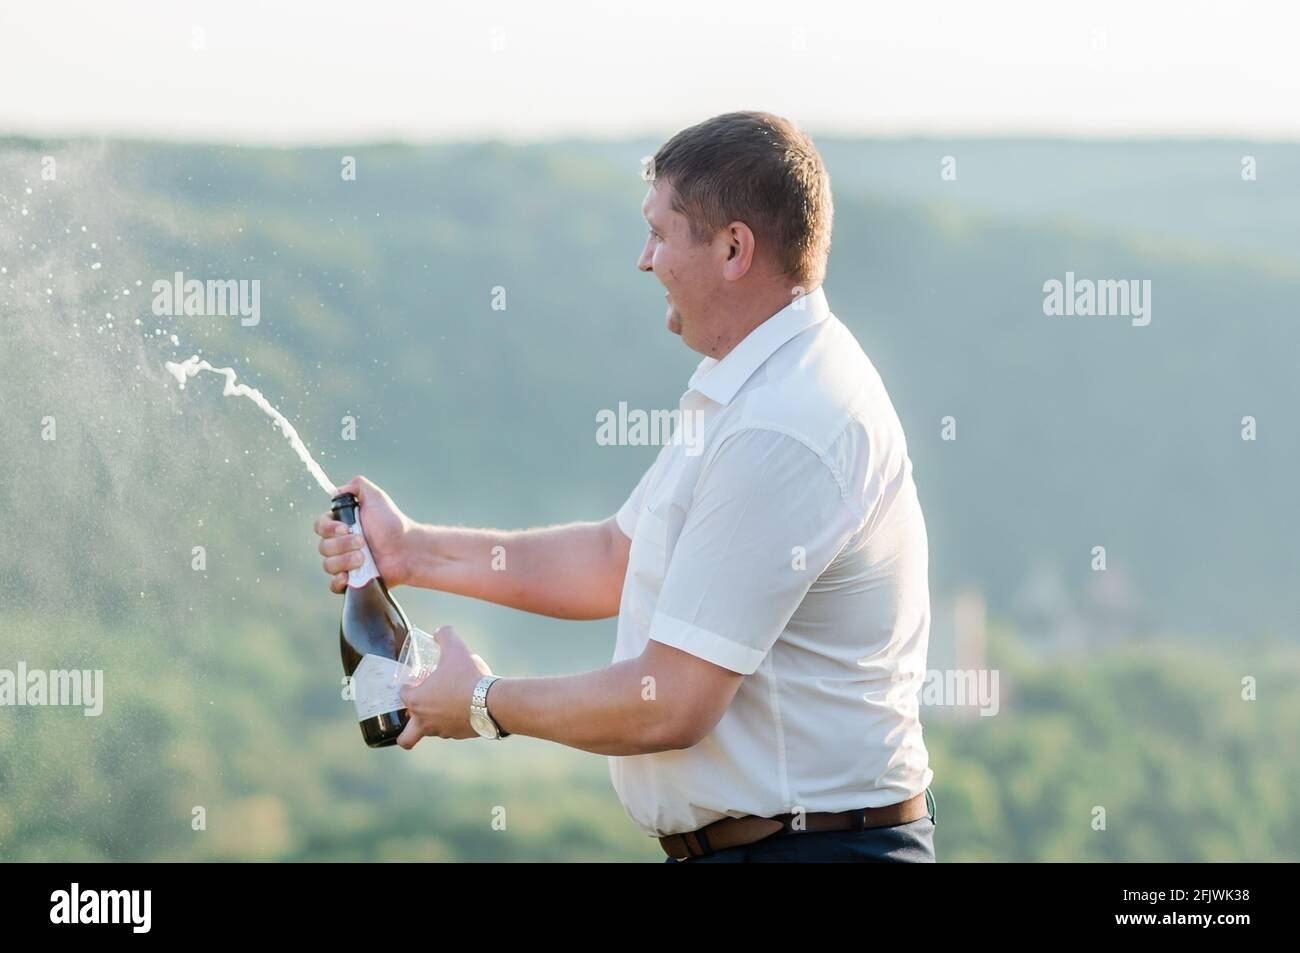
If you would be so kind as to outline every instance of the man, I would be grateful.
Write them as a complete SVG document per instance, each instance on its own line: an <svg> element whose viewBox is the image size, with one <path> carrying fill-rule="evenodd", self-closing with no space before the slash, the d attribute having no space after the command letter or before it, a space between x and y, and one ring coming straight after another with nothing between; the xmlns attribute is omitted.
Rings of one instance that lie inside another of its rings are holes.
<svg viewBox="0 0 1300 953"><path fill-rule="evenodd" d="M830 312L821 286L830 244L832 205L828 175L812 142L785 120L764 113L731 113L679 132L652 157L643 212L650 229L638 266L666 287L668 329L704 356L681 400L682 415L702 422L691 441L669 441L616 515L603 521L509 533L426 525L410 521L379 488L359 476L341 489L359 496L364 534L387 583L425 586L565 619L619 618L613 665L565 678L496 678L451 629L440 629L441 665L421 684L403 691L411 720L397 743L409 750L425 735L447 738L523 734L610 756L612 782L630 817L663 845L670 861L934 860L932 778L918 716L917 693L924 676L929 624L928 543L901 425L874 368L850 332ZM360 565L359 540L326 515L315 524L333 591L342 592L348 570ZM506 552L508 571L492 571L497 546Z"/></svg>

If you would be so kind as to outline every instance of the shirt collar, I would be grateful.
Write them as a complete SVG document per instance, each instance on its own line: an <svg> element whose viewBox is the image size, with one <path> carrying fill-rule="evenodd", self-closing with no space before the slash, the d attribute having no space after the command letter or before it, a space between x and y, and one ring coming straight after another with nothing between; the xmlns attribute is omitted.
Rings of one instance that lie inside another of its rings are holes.
<svg viewBox="0 0 1300 953"><path fill-rule="evenodd" d="M813 291L800 297L755 328L720 361L708 356L702 360L688 383L688 388L721 405L728 405L740 389L767 360L782 346L798 334L824 320L830 313L823 289L819 287Z"/></svg>

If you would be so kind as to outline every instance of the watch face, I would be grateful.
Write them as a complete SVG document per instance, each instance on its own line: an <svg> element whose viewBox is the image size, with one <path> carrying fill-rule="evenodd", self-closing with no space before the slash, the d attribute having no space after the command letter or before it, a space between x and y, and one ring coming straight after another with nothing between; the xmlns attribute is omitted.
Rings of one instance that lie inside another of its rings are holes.
<svg viewBox="0 0 1300 953"><path fill-rule="evenodd" d="M486 716L482 715L477 712L472 712L470 718L470 722L475 731L482 737L487 738L491 738L495 737L497 733L494 726Z"/></svg>

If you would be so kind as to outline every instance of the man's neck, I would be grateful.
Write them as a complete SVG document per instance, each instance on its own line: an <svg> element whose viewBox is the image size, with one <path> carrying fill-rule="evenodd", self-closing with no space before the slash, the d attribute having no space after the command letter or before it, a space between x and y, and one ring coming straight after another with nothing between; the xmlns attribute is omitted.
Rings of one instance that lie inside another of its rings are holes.
<svg viewBox="0 0 1300 953"><path fill-rule="evenodd" d="M758 327L790 305L795 298L790 295L786 286L781 285L754 295L753 300L737 307L735 314L721 324L715 341L710 343L706 355L720 361L736 347ZM816 291L815 287L802 293L810 294Z"/></svg>

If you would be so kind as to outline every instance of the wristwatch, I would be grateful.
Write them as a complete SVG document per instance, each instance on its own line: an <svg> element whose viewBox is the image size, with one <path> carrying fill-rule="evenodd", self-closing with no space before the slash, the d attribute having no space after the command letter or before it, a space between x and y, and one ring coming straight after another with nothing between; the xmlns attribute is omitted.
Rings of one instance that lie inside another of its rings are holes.
<svg viewBox="0 0 1300 953"><path fill-rule="evenodd" d="M498 740L507 737L511 734L502 730L492 717L487 707L487 694L490 687L501 676L493 675L486 675L479 680L474 689L470 705L470 723L479 736L490 739Z"/></svg>

